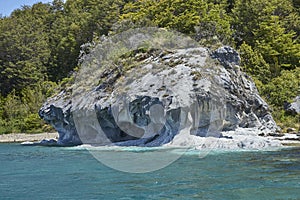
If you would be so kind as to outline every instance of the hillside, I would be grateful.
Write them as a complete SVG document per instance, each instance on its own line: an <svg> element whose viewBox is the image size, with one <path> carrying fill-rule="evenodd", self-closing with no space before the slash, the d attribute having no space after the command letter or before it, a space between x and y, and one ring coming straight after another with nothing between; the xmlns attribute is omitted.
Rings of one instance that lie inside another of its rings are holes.
<svg viewBox="0 0 300 200"><path fill-rule="evenodd" d="M88 1L78 0L68 0L64 3L60 0L56 0L48 4L38 3L32 6L25 6L15 11L8 17L0 17L0 133L23 132L39 132L53 130L50 126L44 123L38 115L38 111L47 98L58 93L74 82L74 74L80 70L81 59L97 44L105 41L106 36L118 34L131 28L146 27L158 27L177 31L189 36L202 46L214 50L224 45L231 46L239 51L241 58L241 71L245 72L252 77L261 96L270 105L274 119L284 132L289 127L293 127L299 130L299 113L288 112L284 110L284 105L294 100L299 93L300 67L300 46L299 42L300 24L300 5L298 1L260 0L207 0L203 1L191 0L163 0L159 1L145 0L138 1L120 0L92 0Z"/></svg>

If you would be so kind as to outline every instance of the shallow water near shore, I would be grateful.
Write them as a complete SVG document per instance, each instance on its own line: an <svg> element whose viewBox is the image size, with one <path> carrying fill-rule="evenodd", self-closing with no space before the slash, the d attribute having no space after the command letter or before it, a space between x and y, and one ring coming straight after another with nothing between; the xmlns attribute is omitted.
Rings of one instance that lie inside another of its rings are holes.
<svg viewBox="0 0 300 200"><path fill-rule="evenodd" d="M84 148L76 147L68 148L29 146L22 146L18 144L0 144L0 199L121 199L125 200L136 199L300 199L300 148L287 148L270 151L239 151L223 152L213 151L203 158L199 158L197 151L189 151L172 164L160 170L148 173L134 174L121 172L107 167L97 160ZM142 154L148 149L127 149L127 150ZM116 153L126 149L119 149ZM172 153L177 153L173 149Z"/></svg>

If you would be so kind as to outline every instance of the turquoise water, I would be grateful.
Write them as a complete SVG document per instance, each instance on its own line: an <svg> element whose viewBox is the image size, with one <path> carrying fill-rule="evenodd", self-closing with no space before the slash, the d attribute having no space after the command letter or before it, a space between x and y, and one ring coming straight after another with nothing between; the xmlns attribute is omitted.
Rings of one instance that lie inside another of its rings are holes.
<svg viewBox="0 0 300 200"><path fill-rule="evenodd" d="M300 199L300 149L285 149L276 151L212 153L202 159L194 152L183 156L175 162L167 167L154 172L142 174L133 174L117 171L104 166L98 161L86 150L73 148L26 147L15 144L0 144L0 199L64 199L121 199L125 200L138 199L249 199ZM143 150L137 153L144 154Z"/></svg>

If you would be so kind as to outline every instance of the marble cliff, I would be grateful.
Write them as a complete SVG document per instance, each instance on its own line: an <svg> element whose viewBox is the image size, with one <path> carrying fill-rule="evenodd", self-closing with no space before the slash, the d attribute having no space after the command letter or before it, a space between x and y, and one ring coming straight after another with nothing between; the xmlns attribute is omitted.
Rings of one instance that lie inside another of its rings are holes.
<svg viewBox="0 0 300 200"><path fill-rule="evenodd" d="M267 104L259 95L255 85L249 76L240 69L240 57L234 49L228 46L224 46L214 50L193 46L186 48L176 48L171 50L150 48L146 49L137 49L113 62L93 62L93 57L86 58L94 64L102 67L86 69L82 75L77 75L75 83L55 96L48 99L39 111L40 117L53 126L59 133L57 144L62 146L83 144L102 145L145 146L159 146L172 143L174 137L182 133L198 138L209 137L222 138L229 141L233 138L223 133L239 130L252 128L257 135L264 136L275 133L278 128L271 115Z"/></svg>

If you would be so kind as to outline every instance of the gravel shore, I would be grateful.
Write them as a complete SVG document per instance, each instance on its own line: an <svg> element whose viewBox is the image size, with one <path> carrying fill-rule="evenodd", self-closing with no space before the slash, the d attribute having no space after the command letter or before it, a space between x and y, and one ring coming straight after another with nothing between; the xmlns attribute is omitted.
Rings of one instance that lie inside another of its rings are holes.
<svg viewBox="0 0 300 200"><path fill-rule="evenodd" d="M0 137L0 143L13 143L30 142L35 142L40 141L44 139L57 139L58 137L58 133L54 132L56 133L47 133L29 134L19 133L5 134L1 134Z"/></svg>

